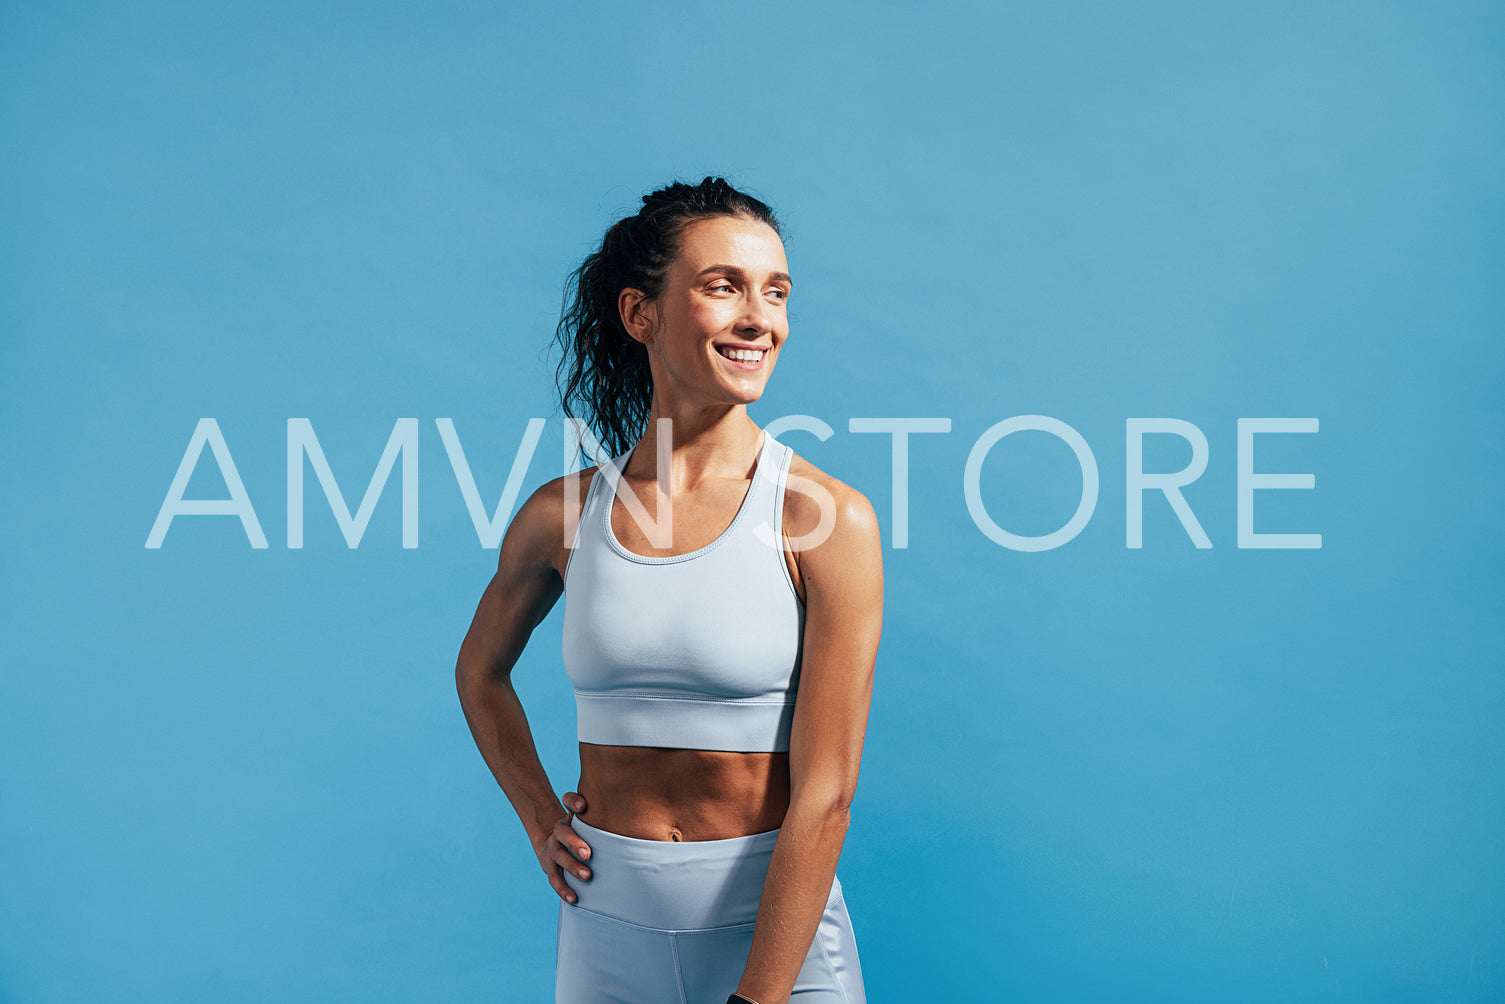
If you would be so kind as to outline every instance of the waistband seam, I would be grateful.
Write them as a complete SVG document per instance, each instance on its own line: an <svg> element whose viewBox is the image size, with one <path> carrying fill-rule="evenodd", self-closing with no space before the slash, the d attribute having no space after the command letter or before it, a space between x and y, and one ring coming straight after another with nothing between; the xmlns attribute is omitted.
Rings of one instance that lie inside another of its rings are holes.
<svg viewBox="0 0 1505 1004"><path fill-rule="evenodd" d="M634 923L577 904L565 904L567 908L577 910L608 922L644 932L680 936L684 935L711 934L755 928L755 922L746 922L718 927L677 929L673 928L660 928Z"/></svg>
<svg viewBox="0 0 1505 1004"><path fill-rule="evenodd" d="M590 691L576 688L574 692L577 697L592 700L638 700L709 703L733 706L788 706L796 703L796 698L721 698L689 694L681 695L667 695L644 692L622 691Z"/></svg>

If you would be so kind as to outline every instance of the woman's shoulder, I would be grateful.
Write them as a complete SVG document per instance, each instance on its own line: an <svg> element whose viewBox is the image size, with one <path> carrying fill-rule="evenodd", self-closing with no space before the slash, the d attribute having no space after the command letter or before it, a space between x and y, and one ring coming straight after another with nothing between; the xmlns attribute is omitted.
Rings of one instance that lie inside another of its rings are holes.
<svg viewBox="0 0 1505 1004"><path fill-rule="evenodd" d="M800 550L814 550L828 543L840 549L877 547L881 540L879 524L872 504L863 493L823 470L794 452L790 461L784 497L784 531L787 536L806 539L809 543Z"/></svg>
<svg viewBox="0 0 1505 1004"><path fill-rule="evenodd" d="M590 485L599 466L590 466L574 473L557 477L544 483L535 489L519 509L514 521L524 521L531 525L538 524L557 526L570 514L578 515L585 502Z"/></svg>
<svg viewBox="0 0 1505 1004"><path fill-rule="evenodd" d="M520 557L525 555L534 562L545 562L559 570L563 569L573 537L570 531L578 524L597 466L591 466L569 475L557 477L539 486L519 507L510 524L503 542L504 551L511 545Z"/></svg>

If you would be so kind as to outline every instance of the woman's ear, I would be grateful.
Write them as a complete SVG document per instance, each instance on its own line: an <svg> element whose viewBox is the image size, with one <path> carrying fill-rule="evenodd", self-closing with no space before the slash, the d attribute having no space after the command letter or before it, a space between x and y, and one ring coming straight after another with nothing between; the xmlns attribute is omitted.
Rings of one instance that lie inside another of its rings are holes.
<svg viewBox="0 0 1505 1004"><path fill-rule="evenodd" d="M619 313L623 326L630 336L641 343L646 344L651 341L656 325L656 317L655 304L640 291L632 288L624 288L619 294L618 303Z"/></svg>

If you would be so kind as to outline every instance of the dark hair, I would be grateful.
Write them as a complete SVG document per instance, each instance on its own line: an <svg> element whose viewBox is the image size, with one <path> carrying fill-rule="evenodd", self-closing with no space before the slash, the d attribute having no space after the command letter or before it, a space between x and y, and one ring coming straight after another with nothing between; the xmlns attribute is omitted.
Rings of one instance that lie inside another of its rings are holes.
<svg viewBox="0 0 1505 1004"><path fill-rule="evenodd" d="M652 402L652 380L646 348L626 332L618 311L620 290L633 287L651 301L661 293L667 273L680 250L680 238L689 223L721 216L738 216L764 223L783 236L772 210L763 202L732 187L725 179L708 177L696 185L676 182L643 197L640 211L611 225L598 251L589 255L567 279L563 312L554 337L563 354L555 374L561 405L566 415L577 417L572 405L581 405L587 423L609 455L620 455L634 445L645 429Z"/></svg>

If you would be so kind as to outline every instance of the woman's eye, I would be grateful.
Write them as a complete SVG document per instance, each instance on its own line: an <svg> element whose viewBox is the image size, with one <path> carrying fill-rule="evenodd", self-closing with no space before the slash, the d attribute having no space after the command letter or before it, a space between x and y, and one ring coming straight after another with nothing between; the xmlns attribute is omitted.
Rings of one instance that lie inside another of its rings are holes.
<svg viewBox="0 0 1505 1004"><path fill-rule="evenodd" d="M787 290L779 289L776 288L769 291L770 293L777 301L782 302L788 299L789 293Z"/></svg>
<svg viewBox="0 0 1505 1004"><path fill-rule="evenodd" d="M711 292L732 292L732 288L730 284L726 283L719 283L709 288Z"/></svg>

